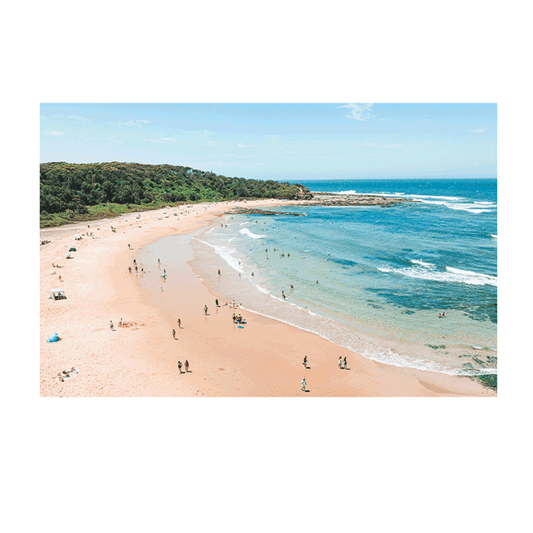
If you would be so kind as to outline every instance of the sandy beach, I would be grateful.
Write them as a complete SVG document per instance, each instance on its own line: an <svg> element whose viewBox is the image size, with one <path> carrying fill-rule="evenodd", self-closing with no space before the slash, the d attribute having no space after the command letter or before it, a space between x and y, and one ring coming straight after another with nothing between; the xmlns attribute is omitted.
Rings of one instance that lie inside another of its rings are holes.
<svg viewBox="0 0 533 533"><path fill-rule="evenodd" d="M250 312L232 308L223 301L215 307L216 290L205 285L188 264L192 253L188 243L193 233L220 222L219 216L243 202L224 202L216 204L197 204L141 213L138 219L134 213L110 220L95 221L40 231L40 239L51 241L40 248L40 396L94 397L144 397L205 396L212 397L301 396L344 397L363 396L495 396L494 392L467 378L390 366L372 361L314 334ZM178 248L171 253L159 241L162 237L181 235ZM233 312L243 313L248 323L241 329L231 321ZM62 288L68 299L54 301L49 298L51 289ZM291 203L269 200L246 202L247 207ZM60 372L73 368L78 370L62 381L56 378ZM348 369L339 370L338 357L347 358ZM56 332L60 337L60 342L46 343L47 338ZM178 370L178 361L189 363L189 372ZM78 249L66 259L70 246ZM306 390L300 390L303 376L306 380ZM303 366L304 355L308 360L308 369ZM167 278L161 277L168 268ZM73 239L79 233L81 240Z"/></svg>

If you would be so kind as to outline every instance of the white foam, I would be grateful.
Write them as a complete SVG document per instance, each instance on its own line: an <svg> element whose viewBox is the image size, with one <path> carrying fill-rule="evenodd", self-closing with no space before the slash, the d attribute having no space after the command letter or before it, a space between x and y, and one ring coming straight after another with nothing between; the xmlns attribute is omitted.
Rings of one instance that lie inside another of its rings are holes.
<svg viewBox="0 0 533 533"><path fill-rule="evenodd" d="M245 234L254 239L258 239L267 237L267 235L260 235L252 233L248 228L244 228L239 231L241 234Z"/></svg>
<svg viewBox="0 0 533 533"><path fill-rule="evenodd" d="M499 237L497 235L491 235L491 238L492 236L495 240L496 239Z"/></svg>
<svg viewBox="0 0 533 533"><path fill-rule="evenodd" d="M385 267L377 267L382 272L390 272L414 278L430 280L430 281L449 282L463 283L473 285L490 285L497 286L497 277L450 267L446 267L446 271L441 271L435 270L434 265L426 266L431 264L426 264L423 266L418 266L396 269L392 269Z"/></svg>
<svg viewBox="0 0 533 533"><path fill-rule="evenodd" d="M244 271L240 264L240 261L233 255L236 251L235 249L224 246L217 246L201 240L195 237L192 238L207 245L214 249L217 254L223 259L234 269L241 273L244 273Z"/></svg>
<svg viewBox="0 0 533 533"><path fill-rule="evenodd" d="M469 284L479 285L483 285L487 284L490 285L497 286L497 277L474 272L468 271L446 266L446 270L454 275L459 277L462 282Z"/></svg>
<svg viewBox="0 0 533 533"><path fill-rule="evenodd" d="M414 264L417 264L423 266L427 268L435 268L435 265L431 263L427 263L420 260L419 260L414 259L410 261Z"/></svg>
<svg viewBox="0 0 533 533"><path fill-rule="evenodd" d="M427 195L413 194L409 194L411 195L407 195L408 197L421 199L426 198L431 198L452 201L462 200L463 198L462 197L448 196Z"/></svg>

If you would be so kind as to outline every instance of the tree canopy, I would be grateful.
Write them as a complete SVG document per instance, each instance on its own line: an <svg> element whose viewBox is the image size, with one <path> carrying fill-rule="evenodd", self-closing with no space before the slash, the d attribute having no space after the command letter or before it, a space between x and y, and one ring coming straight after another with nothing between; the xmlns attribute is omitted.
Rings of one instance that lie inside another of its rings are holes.
<svg viewBox="0 0 533 533"><path fill-rule="evenodd" d="M87 213L88 207L108 203L149 207L158 207L161 202L171 204L209 201L232 200L242 198L263 198L294 199L302 192L309 192L306 188L300 185L292 185L271 180L265 181L235 177L227 177L210 172L180 166L114 162L82 164L76 164L64 162L52 162L40 164L40 205L41 217L66 211L74 212L80 214Z"/></svg>

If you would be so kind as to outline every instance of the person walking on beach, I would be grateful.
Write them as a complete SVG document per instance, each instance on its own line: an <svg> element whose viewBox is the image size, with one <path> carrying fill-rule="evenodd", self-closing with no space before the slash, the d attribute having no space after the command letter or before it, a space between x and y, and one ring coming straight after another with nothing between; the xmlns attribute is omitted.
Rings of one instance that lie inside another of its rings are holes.
<svg viewBox="0 0 533 533"><path fill-rule="evenodd" d="M221 273L220 269L218 269L218 270L218 274L220 277Z"/></svg>
<svg viewBox="0 0 533 533"><path fill-rule="evenodd" d="M348 358L344 357L344 362L343 360L344 364L344 369L347 369L347 359Z"/></svg>
<svg viewBox="0 0 533 533"><path fill-rule="evenodd" d="M178 366L180 374L182 374L182 365L181 361L178 361Z"/></svg>
<svg viewBox="0 0 533 533"><path fill-rule="evenodd" d="M217 298L215 301L217 307L219 307L219 302Z"/></svg>
<svg viewBox="0 0 533 533"><path fill-rule="evenodd" d="M338 364L340 369L342 369L342 359L340 355L339 357Z"/></svg>
<svg viewBox="0 0 533 533"><path fill-rule="evenodd" d="M207 305L204 305L204 312L207 317L208 309Z"/></svg>
<svg viewBox="0 0 533 533"><path fill-rule="evenodd" d="M178 326L180 330L181 328L181 319L178 319Z"/></svg>
<svg viewBox="0 0 533 533"><path fill-rule="evenodd" d="M113 323L111 319L110 322L110 329L113 330Z"/></svg>
<svg viewBox="0 0 533 533"><path fill-rule="evenodd" d="M172 330L172 335L175 340L175 332L176 334L175 329Z"/></svg>
<svg viewBox="0 0 533 533"><path fill-rule="evenodd" d="M132 271L131 266L127 267L129 268L129 272L131 275Z"/></svg>
<svg viewBox="0 0 533 533"><path fill-rule="evenodd" d="M187 359L185 362L185 373L188 373L189 371L189 364Z"/></svg>
<svg viewBox="0 0 533 533"><path fill-rule="evenodd" d="M306 390L306 381L305 377L304 377L301 382L301 390L304 391Z"/></svg>
<svg viewBox="0 0 533 533"><path fill-rule="evenodd" d="M303 364L306 369L307 367L307 356L304 356Z"/></svg>

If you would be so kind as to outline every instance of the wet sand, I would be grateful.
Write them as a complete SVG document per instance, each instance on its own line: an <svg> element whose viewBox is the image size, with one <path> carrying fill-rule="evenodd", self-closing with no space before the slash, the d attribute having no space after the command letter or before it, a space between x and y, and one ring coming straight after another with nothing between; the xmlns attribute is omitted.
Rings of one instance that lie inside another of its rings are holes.
<svg viewBox="0 0 533 533"><path fill-rule="evenodd" d="M494 392L469 379L389 366L366 359L317 335L251 312L231 309L228 304L215 307L216 287L208 287L191 269L192 252L189 242L194 233L221 221L220 217L233 205L243 206L243 202L204 204L142 213L139 220L132 214L115 219L40 231L40 239L52 241L40 249L40 297L41 331L40 396L120 397L153 396L208 396L212 397L293 396L495 396ZM49 290L57 287L64 289L68 299L59 301L49 300ZM73 367L80 371L63 382L56 380L58 372ZM248 323L241 329L231 321L233 312L242 313ZM244 204L249 207L291 203L265 200ZM180 235L178 246L169 248L162 237ZM180 374L177 363L189 361L189 372ZM348 370L339 370L338 357L347 357ZM46 339L57 331L62 341L48 344ZM71 245L77 248L72 259L64 259ZM300 390L303 376L308 384L305 391ZM74 234L85 234L79 242L74 240ZM304 355L308 358L308 369L302 363ZM134 258L137 262L138 272L134 269ZM52 267L53 262L64 268Z"/></svg>

